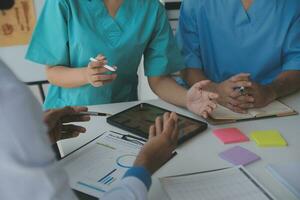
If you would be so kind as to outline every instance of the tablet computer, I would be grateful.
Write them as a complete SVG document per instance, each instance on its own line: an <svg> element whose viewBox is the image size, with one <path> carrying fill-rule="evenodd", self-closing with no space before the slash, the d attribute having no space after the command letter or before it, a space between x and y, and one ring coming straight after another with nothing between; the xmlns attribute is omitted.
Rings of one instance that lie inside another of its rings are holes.
<svg viewBox="0 0 300 200"><path fill-rule="evenodd" d="M146 103L142 103L107 118L107 122L112 125L132 133L147 139L150 126L154 124L156 117L161 116L166 112L171 112L171 111ZM207 129L207 123L197 120L178 114L179 120L179 139L178 143L180 144L192 137L202 132Z"/></svg>

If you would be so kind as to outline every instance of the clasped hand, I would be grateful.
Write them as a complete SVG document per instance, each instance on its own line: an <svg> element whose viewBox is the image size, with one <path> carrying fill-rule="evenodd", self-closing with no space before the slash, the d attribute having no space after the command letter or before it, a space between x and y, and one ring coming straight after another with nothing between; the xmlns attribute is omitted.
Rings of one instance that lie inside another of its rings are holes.
<svg viewBox="0 0 300 200"><path fill-rule="evenodd" d="M215 85L215 90L220 96L217 101L220 104L230 109L235 112L240 113L247 113L248 109L254 108L258 108L263 107L267 105L275 99L272 90L269 86L262 85L250 80L250 74L243 73L234 76L223 82ZM240 87L244 87L245 91L240 93L239 89Z"/></svg>

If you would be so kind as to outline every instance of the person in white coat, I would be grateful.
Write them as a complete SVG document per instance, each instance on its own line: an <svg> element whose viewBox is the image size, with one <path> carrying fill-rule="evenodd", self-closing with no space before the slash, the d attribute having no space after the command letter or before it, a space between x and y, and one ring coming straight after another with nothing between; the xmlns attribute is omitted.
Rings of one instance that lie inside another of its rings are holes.
<svg viewBox="0 0 300 200"><path fill-rule="evenodd" d="M51 142L54 143L60 139L76 136L80 133L86 131L83 127L72 125L65 125L64 123L89 120L89 116L78 117L76 113L86 110L86 108L80 107L68 107L58 110L51 110L43 113L39 104L25 85L21 83L0 59L0 125L1 129L0 134L0 200L62 200L77 199L70 187L68 183L68 178L64 170L59 167L56 160L55 155L51 148ZM151 126L149 132L149 139L137 157L133 167L127 171L119 185L106 193L103 199L107 200L124 199L147 199L147 193L151 184L151 175L167 161L171 158L173 152L176 147L178 137L177 118L175 113L165 113L163 118L157 118L155 125ZM0 0L0 10L10 8L14 2L9 0Z"/></svg>

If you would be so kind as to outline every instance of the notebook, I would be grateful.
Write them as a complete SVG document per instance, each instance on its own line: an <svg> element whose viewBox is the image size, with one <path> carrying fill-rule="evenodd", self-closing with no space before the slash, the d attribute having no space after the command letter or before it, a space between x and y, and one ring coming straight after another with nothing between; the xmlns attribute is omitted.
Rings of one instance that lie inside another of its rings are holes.
<svg viewBox="0 0 300 200"><path fill-rule="evenodd" d="M294 162L278 164L272 164L267 166L267 168L269 171L274 177L276 179L280 182L287 187L288 191L289 190L296 195L299 200L300 198L300 161L296 162Z"/></svg>
<svg viewBox="0 0 300 200"><path fill-rule="evenodd" d="M160 178L163 188L166 192L171 200L182 200L186 199L191 200L200 200L198 199L213 200L225 199L232 200L274 200L275 198L259 183L255 179L252 175L248 173L244 167L238 165L238 167L216 170L185 175L182 175L170 177Z"/></svg>
<svg viewBox="0 0 300 200"><path fill-rule="evenodd" d="M297 114L298 113L291 108L284 104L279 101L273 101L273 102L266 106L267 107L253 109L249 109L247 114L243 114L234 112L227 108L221 105L218 105L218 106L215 110L210 116L209 122L213 124L231 123L234 122L244 120L256 119L268 117L277 117L288 116Z"/></svg>

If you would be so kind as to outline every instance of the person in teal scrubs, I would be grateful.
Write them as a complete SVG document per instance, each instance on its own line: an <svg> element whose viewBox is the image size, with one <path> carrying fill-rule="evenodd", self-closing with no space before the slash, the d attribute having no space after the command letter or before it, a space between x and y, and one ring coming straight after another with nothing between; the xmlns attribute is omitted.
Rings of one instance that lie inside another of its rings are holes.
<svg viewBox="0 0 300 200"><path fill-rule="evenodd" d="M209 82L200 82L194 87L188 91L177 84L169 75L183 69L184 65L170 27L164 7L158 0L84 0L80 1L66 0L46 0L46 2L34 32L27 54L26 58L30 60L47 66L46 73L51 86L44 105L45 109L56 108L67 106L91 105L130 101L137 100L137 89L138 79L137 72L142 56L144 57L145 74L153 91L161 98L171 103L187 108L198 115L206 116L217 106L212 100L218 97L215 93L203 92L202 88ZM117 66L117 73L109 73L109 70L102 66L106 65ZM99 61L90 61L91 57L95 58Z"/></svg>
<svg viewBox="0 0 300 200"><path fill-rule="evenodd" d="M294 92L300 88L300 0L184 0L181 7L179 24L177 36L181 51L185 59L186 68L183 73L184 79L191 85L200 80L211 80L211 83L207 85L206 89L218 93L220 97L217 102L237 112L246 112L248 108L262 107L268 104L277 98L285 96ZM245 88L244 92L240 90L241 86Z"/></svg>

